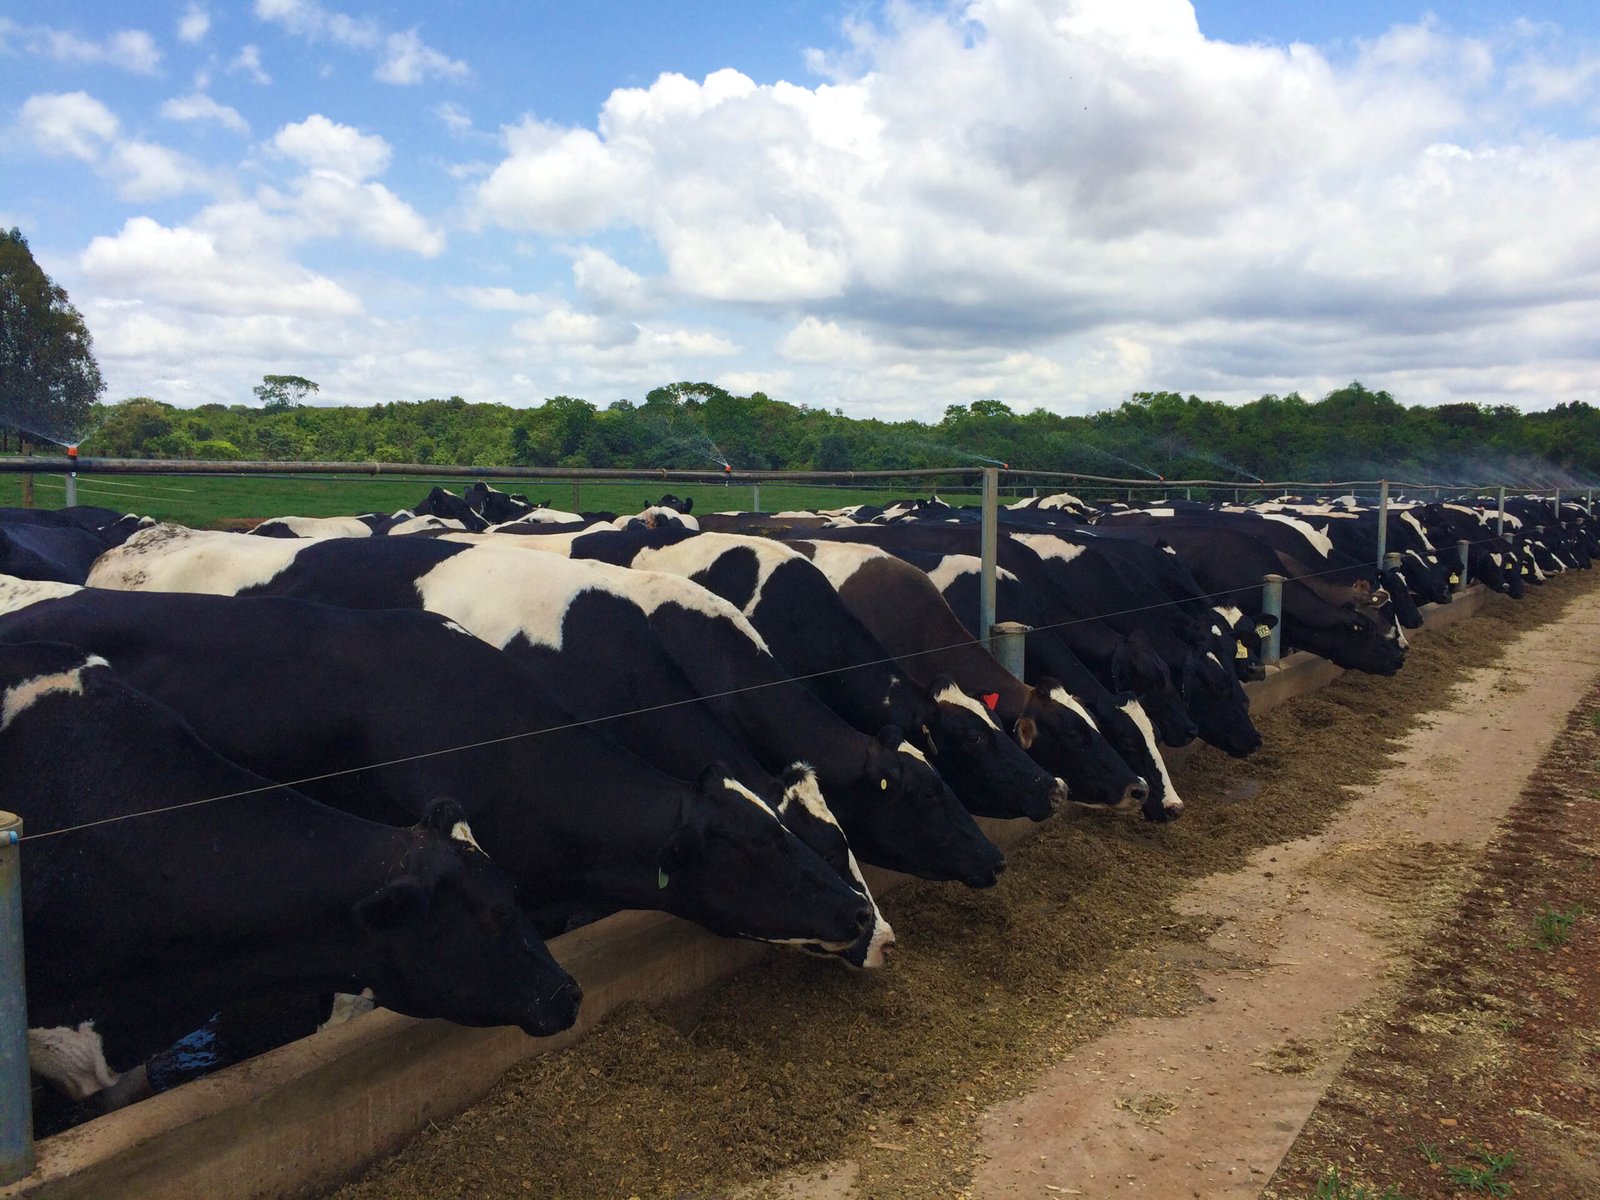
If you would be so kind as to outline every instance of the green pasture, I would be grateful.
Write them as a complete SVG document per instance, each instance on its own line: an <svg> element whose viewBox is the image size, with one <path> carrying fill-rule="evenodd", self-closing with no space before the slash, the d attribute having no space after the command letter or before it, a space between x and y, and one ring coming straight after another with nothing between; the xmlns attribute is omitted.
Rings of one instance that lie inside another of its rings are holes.
<svg viewBox="0 0 1600 1200"><path fill-rule="evenodd" d="M78 503L114 508L203 529L242 519L288 515L329 516L411 508L422 500L436 483L460 495L472 480L403 476L114 476L89 473L78 476ZM749 484L705 485L642 478L638 481L584 481L532 479L488 480L494 486L564 510L636 512L668 493L693 498L695 513L752 509L755 497ZM760 489L761 510L771 512L792 509L829 508L931 494L933 480L897 479L875 487L837 487L813 484L763 484ZM34 476L34 504L41 509L65 505L65 476L41 473ZM0 474L0 506L18 506L23 501L20 475ZM979 503L977 492L938 491L950 503ZM1004 488L1003 502L1033 492L1030 488Z"/></svg>

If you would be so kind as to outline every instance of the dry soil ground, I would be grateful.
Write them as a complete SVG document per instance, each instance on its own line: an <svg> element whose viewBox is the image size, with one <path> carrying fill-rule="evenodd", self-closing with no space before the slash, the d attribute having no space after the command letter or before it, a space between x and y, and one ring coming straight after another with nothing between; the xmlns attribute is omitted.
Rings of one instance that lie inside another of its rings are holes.
<svg viewBox="0 0 1600 1200"><path fill-rule="evenodd" d="M1453 979L1447 948L1473 945L1454 914L1482 886L1507 888L1489 975L1496 975L1516 923L1534 930L1537 894L1515 894L1486 843L1600 672L1592 631L1600 622L1600 586L1573 575L1420 641L1397 679L1351 676L1262 718L1266 748L1243 764L1208 751L1192 756L1177 778L1190 809L1179 824L1159 827L1059 818L1013 856L1013 868L992 893L914 884L886 899L903 950L889 969L864 976L778 955L716 992L695 1018L629 1010L574 1050L518 1068L487 1099L338 1193L343 1199L451 1196L601 1198L1048 1196L1258 1196L1332 1084L1305 1140L1273 1180L1276 1196L1309 1196L1330 1161L1341 1168L1337 1186L1384 1178L1366 1152L1399 1109L1360 1098L1391 1060L1387 1038L1414 1025L1407 999L1429 970ZM1563 986L1566 965L1594 986L1587 920L1578 917L1567 950L1528 949L1510 978L1517 997ZM1473 1137L1492 1154L1517 1145L1468 1127L1463 1105L1422 1176L1449 1182L1451 1166L1472 1167ZM1577 846L1574 870L1593 863L1595 806L1576 801L1557 836ZM1570 1070L1555 1084L1591 1107L1587 1126L1562 1115L1576 1153L1593 1155L1593 1092ZM1593 1015L1550 1054L1594 1066ZM1562 916L1582 901L1552 885L1545 890ZM1419 1076L1400 1079L1407 1103L1435 1086ZM1371 1115L1376 1126L1347 1136L1343 1114ZM1419 1069L1440 1057L1420 1045L1405 1052ZM1477 1086L1469 1072L1455 1086L1468 1098ZM1547 1033L1548 1017L1519 1026Z"/></svg>

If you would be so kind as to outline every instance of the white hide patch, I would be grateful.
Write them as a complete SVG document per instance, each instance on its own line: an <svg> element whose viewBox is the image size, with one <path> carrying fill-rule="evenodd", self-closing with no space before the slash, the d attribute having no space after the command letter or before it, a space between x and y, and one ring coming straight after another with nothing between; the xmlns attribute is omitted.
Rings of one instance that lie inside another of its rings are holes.
<svg viewBox="0 0 1600 1200"><path fill-rule="evenodd" d="M1448 510L1471 515L1480 525L1486 526L1488 522L1487 514L1481 510L1461 505L1447 503L1441 506Z"/></svg>
<svg viewBox="0 0 1600 1200"><path fill-rule="evenodd" d="M757 580L752 595L741 610L748 617L759 604L764 586L778 568L794 559L805 559L802 553L771 539L710 532L666 546L642 549L632 560L631 567L690 577L712 567L724 554L743 549L755 553L757 565Z"/></svg>
<svg viewBox="0 0 1600 1200"><path fill-rule="evenodd" d="M1042 534L1012 533L1012 537L1043 557L1053 558L1062 562L1070 562L1084 552L1086 547L1074 544L1054 535ZM1167 515L1171 515L1171 510L1166 510ZM1152 510L1159 516L1159 510Z"/></svg>
<svg viewBox="0 0 1600 1200"><path fill-rule="evenodd" d="M46 581L27 580L0 574L0 614L18 611L41 601L71 595L83 589L78 585Z"/></svg>
<svg viewBox="0 0 1600 1200"><path fill-rule="evenodd" d="M981 573L982 559L976 556L960 554L951 554L944 557L936 567L926 573L938 589L942 592L965 575ZM996 567L996 578L1015 582L1017 578L1015 574L1001 567Z"/></svg>
<svg viewBox="0 0 1600 1200"><path fill-rule="evenodd" d="M82 694L82 672L88 668L109 666L106 660L96 655L89 655L80 666L68 671L37 676L8 688L0 701L0 731L6 730L15 718L45 695L56 693Z"/></svg>
<svg viewBox="0 0 1600 1200"><path fill-rule="evenodd" d="M476 841L468 821L458 821L452 826L449 835L452 839L469 847L480 854L484 853L481 847Z"/></svg>
<svg viewBox="0 0 1600 1200"><path fill-rule="evenodd" d="M1163 810L1175 814L1181 812L1184 806L1175 789L1163 757L1152 725L1147 715L1136 699L1121 706L1123 712L1133 720L1150 752L1164 788Z"/></svg>
<svg viewBox="0 0 1600 1200"><path fill-rule="evenodd" d="M567 610L580 593L598 585L595 575L581 565L558 555L535 556L489 544L481 544L441 562L416 580L416 589L424 608L452 619L484 641L502 649L520 634L533 644L561 650L562 624Z"/></svg>
<svg viewBox="0 0 1600 1200"><path fill-rule="evenodd" d="M1040 498L1037 502L1037 507L1043 509L1070 509L1083 510L1088 508L1081 499L1069 493L1059 493Z"/></svg>
<svg viewBox="0 0 1600 1200"><path fill-rule="evenodd" d="M619 524L625 524L629 520L637 520L653 526L658 523L667 522L676 522L691 530L699 531L698 520L690 514L679 512L675 509L658 505L648 507L629 518L625 517L619 518Z"/></svg>
<svg viewBox="0 0 1600 1200"><path fill-rule="evenodd" d="M777 821L776 816L768 806L753 792L739 781L732 778L724 777L722 782L725 787L741 796L764 813Z"/></svg>
<svg viewBox="0 0 1600 1200"><path fill-rule="evenodd" d="M388 536L404 536L412 534L440 530L465 531L465 524L458 519L441 517L429 514L419 516L413 515L391 526L387 531Z"/></svg>
<svg viewBox="0 0 1600 1200"><path fill-rule="evenodd" d="M1230 632L1237 628L1244 618L1242 610L1230 605L1213 606L1212 610L1224 621L1224 630Z"/></svg>
<svg viewBox="0 0 1600 1200"><path fill-rule="evenodd" d="M108 550L96 560L86 581L88 586L124 590L183 592L229 595L269 582L292 564L297 555L321 539L284 539L211 531L199 531L163 523L136 534L121 546Z"/></svg>
<svg viewBox="0 0 1600 1200"><path fill-rule="evenodd" d="M792 803L796 803L812 817L838 829L838 823L826 801L816 778L815 771L807 762L797 762L791 766L802 771L801 778L785 790L778 810L781 817Z"/></svg>
<svg viewBox="0 0 1600 1200"><path fill-rule="evenodd" d="M926 766L931 766L925 754L906 738L897 748L897 752L905 753L912 757Z"/></svg>
<svg viewBox="0 0 1600 1200"><path fill-rule="evenodd" d="M1325 558L1333 554L1334 548L1331 538L1327 536L1325 529L1319 530L1306 522L1286 515L1273 513L1262 513L1263 519L1280 522L1296 530L1308 541L1317 552Z"/></svg>
<svg viewBox="0 0 1600 1200"><path fill-rule="evenodd" d="M1400 511L1398 515L1402 521L1412 528L1417 535L1422 541L1425 550L1434 550L1435 548L1429 540L1425 528L1419 520L1409 511Z"/></svg>
<svg viewBox="0 0 1600 1200"><path fill-rule="evenodd" d="M334 517L318 518L295 516L286 516L267 519L257 529L278 527L288 529L295 537L304 538L329 537L366 537L372 535L372 528L355 517Z"/></svg>
<svg viewBox="0 0 1600 1200"><path fill-rule="evenodd" d="M91 1022L83 1022L74 1029L69 1027L32 1028L27 1031L28 1065L33 1072L48 1080L74 1101L80 1101L115 1084L121 1076L111 1069L104 1056L102 1039Z"/></svg>
<svg viewBox="0 0 1600 1200"><path fill-rule="evenodd" d="M977 715L987 724L998 732L999 727L991 713L986 706L968 696L957 686L952 684L935 695L934 700L939 703L946 703L969 710Z"/></svg>
<svg viewBox="0 0 1600 1200"><path fill-rule="evenodd" d="M1054 702L1072 711L1082 718L1092 730L1099 732L1098 726L1092 717L1082 704L1062 687L1054 687L1049 690L1048 695Z"/></svg>
<svg viewBox="0 0 1600 1200"><path fill-rule="evenodd" d="M582 523L585 519L581 514L560 510L541 508L520 515L499 525L488 526L490 531L507 526L535 524L573 524Z"/></svg>
<svg viewBox="0 0 1600 1200"><path fill-rule="evenodd" d="M892 555L875 547L851 543L829 542L819 542L808 543L815 548L811 560L825 575L836 590L841 590L853 575L873 560L893 559Z"/></svg>
<svg viewBox="0 0 1600 1200"><path fill-rule="evenodd" d="M602 563L592 564L615 574L611 590L634 601L647 615L666 604L674 604L709 617L728 621L763 653L770 656L770 650L756 629L740 611L716 594L687 578L666 572L614 566Z"/></svg>

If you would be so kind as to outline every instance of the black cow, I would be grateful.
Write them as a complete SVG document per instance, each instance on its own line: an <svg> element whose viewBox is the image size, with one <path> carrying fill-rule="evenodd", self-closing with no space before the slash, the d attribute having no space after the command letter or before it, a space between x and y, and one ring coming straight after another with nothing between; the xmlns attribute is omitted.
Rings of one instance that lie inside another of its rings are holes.
<svg viewBox="0 0 1600 1200"><path fill-rule="evenodd" d="M170 710L128 686L100 659L70 645L37 642L0 646L0 693L5 699L0 765L6 779L27 781L22 882L29 1016L44 1071L81 1096L113 1081L109 1070L137 1065L231 1003L264 994L372 989L382 1005L403 1013L484 1026L514 1024L537 1036L571 1026L581 993L553 961L516 904L511 882L475 845L463 811L449 802L434 806L414 829L391 828L322 805L222 759ZM104 1053L105 1061L74 1077L48 1051L74 1039Z"/></svg>

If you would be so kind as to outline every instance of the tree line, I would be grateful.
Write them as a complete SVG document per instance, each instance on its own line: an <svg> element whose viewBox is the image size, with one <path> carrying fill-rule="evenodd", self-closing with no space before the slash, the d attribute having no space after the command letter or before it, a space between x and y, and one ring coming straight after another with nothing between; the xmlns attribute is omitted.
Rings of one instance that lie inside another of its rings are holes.
<svg viewBox="0 0 1600 1200"><path fill-rule="evenodd" d="M1576 484L1600 476L1600 409L1579 401L1532 413L1509 406L1404 406L1387 392L1354 382L1313 401L1291 392L1235 406L1171 392L1140 392L1111 410L1068 417L1041 409L1019 414L998 399L948 407L938 422L881 421L776 400L760 392L741 397L709 383L680 382L653 389L640 402L617 400L604 407L576 397L557 396L532 409L469 402L460 397L353 407L205 405L185 410L144 396L92 409L82 451L86 456L197 459L313 460L654 469L774 469L860 471L944 467L994 461L1016 468L1134 478L1285 479L1405 478L1434 481Z"/></svg>

